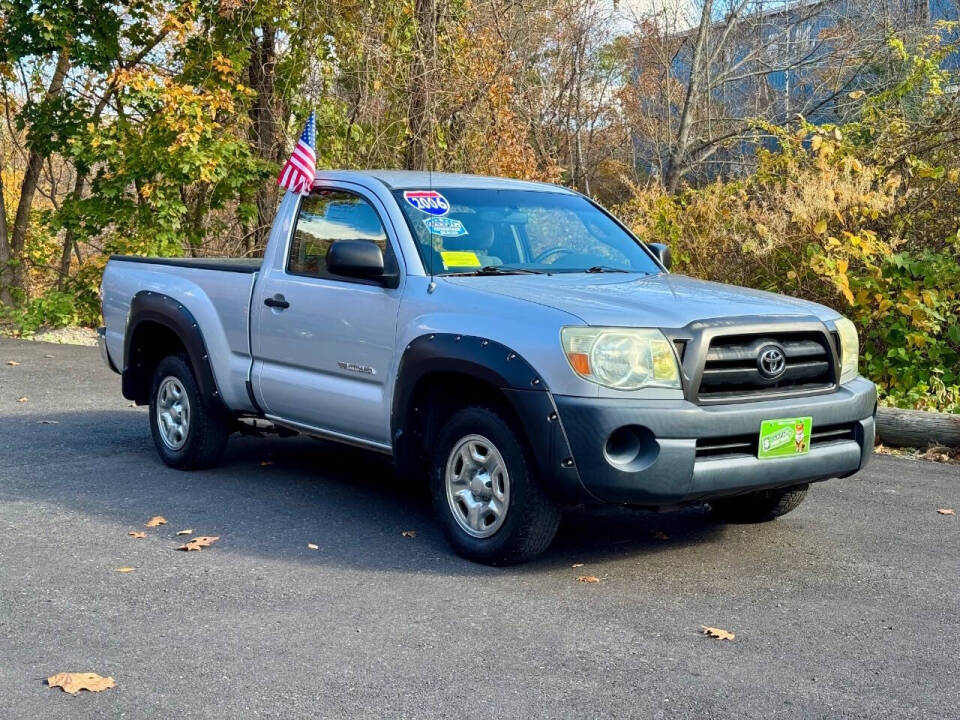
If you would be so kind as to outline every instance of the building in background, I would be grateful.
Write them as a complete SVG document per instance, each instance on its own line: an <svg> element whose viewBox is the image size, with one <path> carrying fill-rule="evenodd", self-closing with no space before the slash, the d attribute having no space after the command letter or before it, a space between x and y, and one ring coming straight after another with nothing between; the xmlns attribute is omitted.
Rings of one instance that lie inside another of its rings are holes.
<svg viewBox="0 0 960 720"><path fill-rule="evenodd" d="M934 22L958 20L958 8L955 0L792 0L730 0L726 3L700 2L697 6L665 4L640 21L633 51L634 65L624 96L637 172L662 178L679 170L690 182L749 171L758 143L771 142L756 131L756 120L782 125L801 116L817 124L843 122L853 105L849 93L880 82L884 69L878 58L892 34L926 33ZM945 63L960 71L960 58L952 55ZM709 19L701 34L700 19L708 11Z"/></svg>

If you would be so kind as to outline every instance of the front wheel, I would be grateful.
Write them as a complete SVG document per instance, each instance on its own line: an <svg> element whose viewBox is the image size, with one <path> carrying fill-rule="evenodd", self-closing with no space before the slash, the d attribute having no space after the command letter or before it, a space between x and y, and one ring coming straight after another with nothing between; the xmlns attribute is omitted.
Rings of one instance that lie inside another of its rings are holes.
<svg viewBox="0 0 960 720"><path fill-rule="evenodd" d="M761 491L732 497L713 500L709 503L714 514L720 521L734 523L754 523L767 522L790 512L798 507L805 497L809 486L805 484L786 488Z"/></svg>
<svg viewBox="0 0 960 720"><path fill-rule="evenodd" d="M204 402L188 359L183 355L172 355L161 360L154 373L150 398L150 428L158 454L167 465L182 470L209 468L217 464L222 456L230 431L226 420Z"/></svg>
<svg viewBox="0 0 960 720"><path fill-rule="evenodd" d="M559 525L560 511L541 486L535 468L511 423L490 407L474 406L458 410L444 426L437 439L431 465L431 492L434 509L450 543L459 554L473 561L494 565L517 563L533 558L549 546Z"/></svg>

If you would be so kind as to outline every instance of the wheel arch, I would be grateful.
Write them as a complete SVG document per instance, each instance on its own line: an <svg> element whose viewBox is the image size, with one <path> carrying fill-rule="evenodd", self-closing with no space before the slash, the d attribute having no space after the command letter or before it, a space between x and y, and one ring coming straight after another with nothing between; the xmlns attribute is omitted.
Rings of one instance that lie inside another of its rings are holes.
<svg viewBox="0 0 960 720"><path fill-rule="evenodd" d="M139 404L148 404L153 372L163 357L182 352L188 357L203 399L213 408L225 410L213 373L200 327L192 313L181 303L168 295L151 291L141 291L136 294L131 302L124 342L122 381L123 396Z"/></svg>
<svg viewBox="0 0 960 720"><path fill-rule="evenodd" d="M406 347L398 367L391 413L391 432L395 465L402 474L411 475L417 472L444 416L456 409L471 404L494 405L516 421L517 429L527 444L541 474L552 491L575 502L582 502L588 494L582 484L549 388L533 366L517 352L502 344L482 337L441 333L431 333L416 338Z"/></svg>

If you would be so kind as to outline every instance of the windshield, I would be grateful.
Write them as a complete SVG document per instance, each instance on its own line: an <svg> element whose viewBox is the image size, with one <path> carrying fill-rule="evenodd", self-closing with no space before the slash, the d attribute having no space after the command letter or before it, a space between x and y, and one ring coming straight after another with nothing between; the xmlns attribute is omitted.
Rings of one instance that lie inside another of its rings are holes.
<svg viewBox="0 0 960 720"><path fill-rule="evenodd" d="M581 196L554 192L451 188L395 191L395 197L402 208L428 273L436 275L448 274L514 272L625 272L658 273L660 269L638 242L607 215Z"/></svg>

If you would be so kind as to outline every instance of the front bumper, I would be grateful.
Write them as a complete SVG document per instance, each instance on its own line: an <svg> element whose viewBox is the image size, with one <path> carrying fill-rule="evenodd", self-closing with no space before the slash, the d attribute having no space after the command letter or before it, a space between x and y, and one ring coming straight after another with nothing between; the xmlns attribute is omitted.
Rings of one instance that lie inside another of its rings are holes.
<svg viewBox="0 0 960 720"><path fill-rule="evenodd" d="M825 395L728 405L700 406L685 400L651 401L554 396L555 401L581 484L597 501L661 507L687 504L715 497L847 476L864 467L872 454L875 435L876 387L862 376ZM760 460L743 443L758 436L762 420L812 416L814 437L809 453L794 457Z"/></svg>

